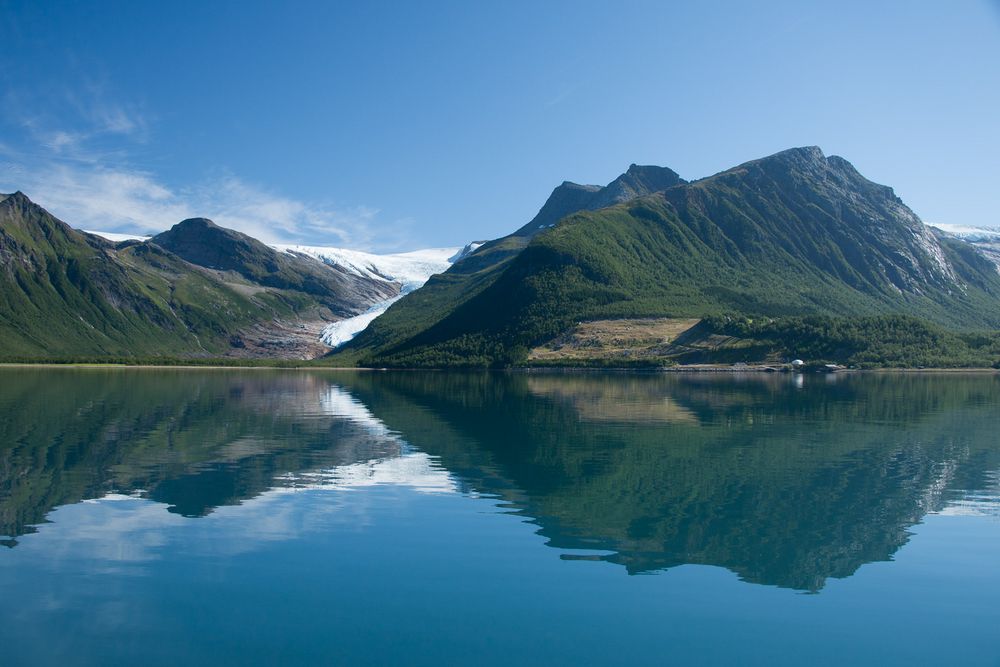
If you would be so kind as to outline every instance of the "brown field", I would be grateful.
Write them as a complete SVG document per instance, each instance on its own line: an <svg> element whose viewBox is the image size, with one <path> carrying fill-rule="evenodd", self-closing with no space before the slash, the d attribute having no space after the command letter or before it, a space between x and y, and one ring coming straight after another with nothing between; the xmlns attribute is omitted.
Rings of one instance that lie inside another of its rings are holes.
<svg viewBox="0 0 1000 667"><path fill-rule="evenodd" d="M600 359L618 359L629 360L662 357L664 353L682 334L698 324L698 319L651 318L647 319L629 319L599 320L580 323L571 330L530 351L528 361L582 361Z"/></svg>

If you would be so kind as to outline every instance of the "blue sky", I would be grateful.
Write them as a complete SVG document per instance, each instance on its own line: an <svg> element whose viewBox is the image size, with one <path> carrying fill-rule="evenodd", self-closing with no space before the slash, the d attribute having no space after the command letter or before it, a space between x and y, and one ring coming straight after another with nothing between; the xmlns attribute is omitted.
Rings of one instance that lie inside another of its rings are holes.
<svg viewBox="0 0 1000 667"><path fill-rule="evenodd" d="M0 2L6 32L0 48L0 191L21 190L75 227L109 230L161 230L189 215L205 215L263 238L387 251L458 244L507 234L527 221L562 180L606 184L633 163L668 165L690 180L793 146L814 144L852 161L866 177L890 185L926 222L998 226L1000 218L1000 4L987 0L807 3L799 2L442 3L236 2Z"/></svg>

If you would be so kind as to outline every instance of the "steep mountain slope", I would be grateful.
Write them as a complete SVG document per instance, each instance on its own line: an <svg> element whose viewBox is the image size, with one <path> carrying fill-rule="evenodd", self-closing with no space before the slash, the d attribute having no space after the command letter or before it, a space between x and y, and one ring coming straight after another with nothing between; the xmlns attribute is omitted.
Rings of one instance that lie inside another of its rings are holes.
<svg viewBox="0 0 1000 667"><path fill-rule="evenodd" d="M365 365L469 365L514 363L524 359L527 348L554 337L581 320L616 317L698 317L732 311L750 315L785 316L807 314L858 315L905 312L954 328L1000 327L1000 280L995 265L969 244L929 230L888 188L866 180L844 158L828 157L815 147L788 150L709 177L599 210L575 212L533 237L524 249L493 270L495 275L467 298L454 298L439 309L440 316L420 328L398 326L399 316L429 297L420 290L397 304L346 348Z"/></svg>
<svg viewBox="0 0 1000 667"><path fill-rule="evenodd" d="M553 227L555 223L566 216L580 211L595 210L614 204L626 202L684 182L676 173L668 168L634 165L606 186L582 185L567 181L555 188L536 216L521 228L506 237L480 244L458 257L446 272L431 277L425 285L396 303L374 321L360 334L362 340L351 344L351 349L382 349L398 343L432 326L446 316L450 311L490 286L500 275L509 262L521 253L535 236ZM340 358L346 363L353 361L353 351Z"/></svg>
<svg viewBox="0 0 1000 667"><path fill-rule="evenodd" d="M398 293L398 287L384 281L373 281L336 271L310 259L286 257L256 241L202 221L184 223L150 241L113 242L71 229L19 192L0 199L0 357L197 355L270 356L315 356L324 350L318 339L321 327L341 316L364 312L373 302ZM160 245L157 239L206 264L216 262L212 268L191 263Z"/></svg>

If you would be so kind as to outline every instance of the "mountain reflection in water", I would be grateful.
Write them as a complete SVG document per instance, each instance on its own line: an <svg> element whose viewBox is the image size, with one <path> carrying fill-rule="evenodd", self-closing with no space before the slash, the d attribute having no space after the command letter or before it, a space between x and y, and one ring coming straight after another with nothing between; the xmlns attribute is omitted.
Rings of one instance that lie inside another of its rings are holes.
<svg viewBox="0 0 1000 667"><path fill-rule="evenodd" d="M691 563L723 566L750 582L818 592L829 578L849 577L866 563L889 560L908 540L910 528L929 513L998 513L1000 450L996 438L1000 383L995 375L851 375L832 379L809 377L799 386L788 376L643 375L455 373L360 373L255 371L4 369L0 386L0 530L11 547L56 507L110 494L139 495L185 517L199 517L277 489L334 488L397 484L427 492L461 492L489 496L535 523L540 534L567 559L592 558L618 564L634 575Z"/></svg>

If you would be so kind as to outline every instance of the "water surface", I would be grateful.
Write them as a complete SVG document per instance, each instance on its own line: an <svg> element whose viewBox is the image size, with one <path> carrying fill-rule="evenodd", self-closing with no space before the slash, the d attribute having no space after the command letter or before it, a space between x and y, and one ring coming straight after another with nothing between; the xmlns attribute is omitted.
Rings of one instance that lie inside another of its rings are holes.
<svg viewBox="0 0 1000 667"><path fill-rule="evenodd" d="M1000 664L1000 379L995 375L708 376L704 375L489 374L11 368L0 371L0 541L1 638L6 664L428 664Z"/></svg>

